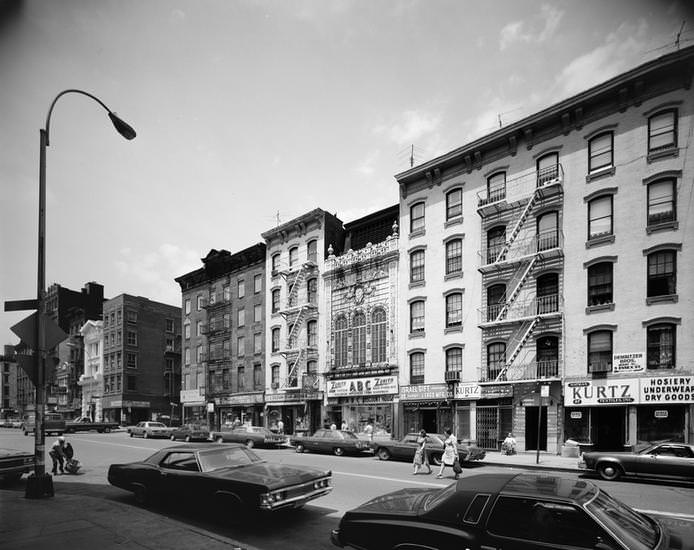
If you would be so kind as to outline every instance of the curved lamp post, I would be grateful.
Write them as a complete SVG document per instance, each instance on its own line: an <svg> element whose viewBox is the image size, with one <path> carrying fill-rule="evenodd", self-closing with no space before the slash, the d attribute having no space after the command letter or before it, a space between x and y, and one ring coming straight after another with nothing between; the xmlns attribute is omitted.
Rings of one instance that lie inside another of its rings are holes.
<svg viewBox="0 0 694 550"><path fill-rule="evenodd" d="M46 338L44 325L40 320L44 307L45 275L45 222L46 200L46 149L49 143L50 118L55 105L59 98L68 93L77 93L91 98L104 108L117 131L126 139L131 140L137 136L135 130L112 111L97 97L87 92L77 89L68 89L59 93L52 102L47 114L45 128L40 130L39 210L38 245L37 306L39 320L36 324L36 335L37 347L36 354L37 368L35 428L35 482L39 486L30 488L30 483L27 484L26 496L36 498L47 495L52 495L53 491L51 478L45 474L45 446L44 413L46 388L45 383Z"/></svg>

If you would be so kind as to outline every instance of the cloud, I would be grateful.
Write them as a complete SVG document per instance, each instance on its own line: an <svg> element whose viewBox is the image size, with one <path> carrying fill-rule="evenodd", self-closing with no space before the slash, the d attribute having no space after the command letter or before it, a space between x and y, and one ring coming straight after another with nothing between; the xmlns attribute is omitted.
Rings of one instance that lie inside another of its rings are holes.
<svg viewBox="0 0 694 550"><path fill-rule="evenodd" d="M504 26L500 32L500 49L502 51L514 43L522 42L527 43L542 43L553 37L565 12L552 6L544 4L541 8L539 14L534 15L528 21L514 21Z"/></svg>
<svg viewBox="0 0 694 550"><path fill-rule="evenodd" d="M380 150L374 150L369 152L359 165L355 169L357 173L366 176L372 175L375 171L375 165L380 155Z"/></svg>
<svg viewBox="0 0 694 550"><path fill-rule="evenodd" d="M440 128L442 117L440 113L436 113L417 110L409 110L404 112L400 115L398 120L386 125L380 125L374 128L373 132L379 135L384 135L393 142L399 145L411 144L420 140L425 136L433 134Z"/></svg>

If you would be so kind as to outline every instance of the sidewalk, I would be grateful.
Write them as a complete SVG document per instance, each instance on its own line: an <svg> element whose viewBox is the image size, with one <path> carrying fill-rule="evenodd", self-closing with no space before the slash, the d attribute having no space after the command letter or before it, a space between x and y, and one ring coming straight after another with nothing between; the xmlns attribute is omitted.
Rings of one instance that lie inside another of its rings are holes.
<svg viewBox="0 0 694 550"><path fill-rule="evenodd" d="M525 469L538 469L555 471L560 472L584 472L578 468L579 458L573 457L566 457L541 451L539 455L539 463L536 462L538 454L534 451L520 452L514 455L503 455L499 452L487 452L481 464L487 464L497 466L517 467Z"/></svg>

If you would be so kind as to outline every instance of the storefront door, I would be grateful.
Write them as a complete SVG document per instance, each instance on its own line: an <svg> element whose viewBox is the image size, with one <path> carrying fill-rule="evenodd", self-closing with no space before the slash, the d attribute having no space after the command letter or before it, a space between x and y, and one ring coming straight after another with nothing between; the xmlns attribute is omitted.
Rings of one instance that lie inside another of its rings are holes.
<svg viewBox="0 0 694 550"><path fill-rule="evenodd" d="M538 413L539 407L529 406L525 406L525 450L538 450ZM539 421L539 450L547 451L547 407L541 407L541 413Z"/></svg>
<svg viewBox="0 0 694 550"><path fill-rule="evenodd" d="M592 438L594 445L594 450L599 451L623 451L625 440L625 423L626 407L604 407L593 407L591 413L591 428Z"/></svg>

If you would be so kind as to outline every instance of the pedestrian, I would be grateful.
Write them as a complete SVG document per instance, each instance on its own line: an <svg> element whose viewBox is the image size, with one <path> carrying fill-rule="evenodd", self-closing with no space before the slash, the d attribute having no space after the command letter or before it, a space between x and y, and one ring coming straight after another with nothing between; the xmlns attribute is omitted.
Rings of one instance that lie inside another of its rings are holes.
<svg viewBox="0 0 694 550"><path fill-rule="evenodd" d="M49 455L52 460L52 475L58 475L58 467L60 471L60 474L64 474L65 448L65 437L59 436L55 442L52 446Z"/></svg>
<svg viewBox="0 0 694 550"><path fill-rule="evenodd" d="M459 473L458 469L460 469L459 459L457 447L457 438L452 433L451 428L445 428L444 432L447 437L444 443L444 451L442 456L440 469L436 477L438 478L442 478L442 474L445 467L450 466L454 471L455 480L459 478Z"/></svg>
<svg viewBox="0 0 694 550"><path fill-rule="evenodd" d="M278 434L283 435L284 433L284 424L282 420L280 418L277 422L277 426Z"/></svg>
<svg viewBox="0 0 694 550"><path fill-rule="evenodd" d="M80 462L74 456L74 451L70 443L66 441L64 450L65 460L65 469L68 473L73 474L77 474L80 467Z"/></svg>
<svg viewBox="0 0 694 550"><path fill-rule="evenodd" d="M348 425L346 421L347 420L342 420L341 427L340 429L343 431L348 430Z"/></svg>
<svg viewBox="0 0 694 550"><path fill-rule="evenodd" d="M506 438L503 440L501 450L502 448L502 454L509 455L516 454L516 446L517 444L513 433L509 432Z"/></svg>
<svg viewBox="0 0 694 550"><path fill-rule="evenodd" d="M428 453L426 449L427 436L426 431L421 429L417 441L417 449L416 449L413 461L413 469L414 467L413 475L417 475L422 466L426 466L428 470L427 474L431 474L432 470L428 458Z"/></svg>
<svg viewBox="0 0 694 550"><path fill-rule="evenodd" d="M333 421L330 426L330 430L334 430L333 431L337 430L337 427L335 423Z"/></svg>
<svg viewBox="0 0 694 550"><path fill-rule="evenodd" d="M373 427L371 419L368 420L366 427L365 425L364 431L370 441L374 440L373 439Z"/></svg>

